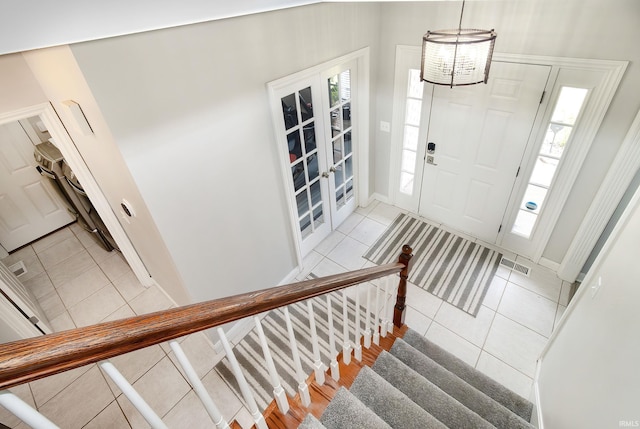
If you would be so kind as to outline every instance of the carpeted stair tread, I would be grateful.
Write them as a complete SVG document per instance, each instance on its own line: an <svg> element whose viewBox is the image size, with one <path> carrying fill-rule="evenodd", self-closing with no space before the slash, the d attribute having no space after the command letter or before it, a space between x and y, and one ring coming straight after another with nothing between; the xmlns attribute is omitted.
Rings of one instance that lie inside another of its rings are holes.
<svg viewBox="0 0 640 429"><path fill-rule="evenodd" d="M459 402L476 413L499 429L534 429L532 425L505 407L437 363L401 339L397 339L391 349L390 353L418 373L430 381Z"/></svg>
<svg viewBox="0 0 640 429"><path fill-rule="evenodd" d="M335 395L322 415L320 419L321 423L328 429L349 429L356 428L379 429L388 429L391 427L346 389L342 386Z"/></svg>
<svg viewBox="0 0 640 429"><path fill-rule="evenodd" d="M324 425L311 414L308 414L298 427L298 429L327 429Z"/></svg>
<svg viewBox="0 0 640 429"><path fill-rule="evenodd" d="M390 426L399 429L418 427L422 429L446 429L446 426L422 408L412 401L403 393L397 389L370 368L365 366L360 371L349 390L355 396L365 405L372 410Z"/></svg>
<svg viewBox="0 0 640 429"><path fill-rule="evenodd" d="M378 357L372 368L377 373L402 392L418 405L450 429L487 429L495 427L471 410L470 410L388 352L383 351Z"/></svg>
<svg viewBox="0 0 640 429"><path fill-rule="evenodd" d="M484 374L435 344L431 342L415 331L409 329L403 337L404 341L465 381L488 396L512 411L526 421L530 421L533 408L533 404L500 384Z"/></svg>

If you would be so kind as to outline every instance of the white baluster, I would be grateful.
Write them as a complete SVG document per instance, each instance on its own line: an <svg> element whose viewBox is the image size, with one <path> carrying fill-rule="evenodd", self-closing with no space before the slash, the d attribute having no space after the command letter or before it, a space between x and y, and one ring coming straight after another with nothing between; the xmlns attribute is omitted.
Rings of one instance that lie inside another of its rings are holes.
<svg viewBox="0 0 640 429"><path fill-rule="evenodd" d="M228 423L223 417L220 411L214 403L199 377L187 357L182 348L176 340L171 340L169 344L186 375L196 394L197 394L206 410L212 419L212 420L218 429L229 429Z"/></svg>
<svg viewBox="0 0 640 429"><path fill-rule="evenodd" d="M379 320L379 313L380 309L379 304L380 292L380 288L376 283L376 293L374 313L373 337L374 344L379 345L380 343Z"/></svg>
<svg viewBox="0 0 640 429"><path fill-rule="evenodd" d="M293 360L295 365L298 384L298 390L303 406L309 407L311 402L308 387L305 380L305 374L302 367L293 328L287 306L283 308L284 312Z"/></svg>
<svg viewBox="0 0 640 429"><path fill-rule="evenodd" d="M389 285L393 278L391 276L387 276L384 280L385 285L383 301L383 306L381 326L381 337L386 337L388 328L389 318L388 310L389 292Z"/></svg>
<svg viewBox="0 0 640 429"><path fill-rule="evenodd" d="M337 359L337 353L335 341L335 333L333 324L333 320L331 298L330 294L326 294L327 310L327 320L328 324L329 336L330 356L331 358L330 363L331 375L334 380L338 381L340 377L339 366Z"/></svg>
<svg viewBox="0 0 640 429"><path fill-rule="evenodd" d="M364 344L367 349L371 347L371 334L372 336L371 327L371 322L370 318L371 312L371 302L370 295L371 285L366 283L366 317L365 315L366 323L364 335Z"/></svg>
<svg viewBox="0 0 640 429"><path fill-rule="evenodd" d="M14 394L7 390L0 390L0 405L12 413L21 420L32 428L41 429L60 429L60 428Z"/></svg>
<svg viewBox="0 0 640 429"><path fill-rule="evenodd" d="M312 300L310 298L307 302L307 304L312 344L312 348L314 359L314 370L316 382L320 385L324 385L325 381L324 365L322 364L321 359L316 328L315 317Z"/></svg>
<svg viewBox="0 0 640 429"><path fill-rule="evenodd" d="M289 403L285 391L281 385L280 378L275 367L272 356L270 352L260 319L258 316L254 316L254 320L261 344L267 367L271 379L275 401L279 409L283 415L287 413L289 409Z"/></svg>
<svg viewBox="0 0 640 429"><path fill-rule="evenodd" d="M349 327L348 310L346 290L342 289L343 305L343 361L345 365L349 365L351 361L351 345L349 339Z"/></svg>
<svg viewBox="0 0 640 429"><path fill-rule="evenodd" d="M359 363L362 359L361 334L360 318L361 320L360 307L360 295L359 286L361 285L356 285L355 288L356 293L355 310L355 333L354 352L354 356Z"/></svg>
<svg viewBox="0 0 640 429"><path fill-rule="evenodd" d="M256 402L240 366L235 356L222 328L217 328L217 331L234 375L237 381L248 410L250 414L251 414L258 429L268 429L265 419L259 411Z"/></svg>
<svg viewBox="0 0 640 429"><path fill-rule="evenodd" d="M99 365L118 387L140 413L153 429L169 429L160 418L126 379L115 367L109 360L99 362Z"/></svg>

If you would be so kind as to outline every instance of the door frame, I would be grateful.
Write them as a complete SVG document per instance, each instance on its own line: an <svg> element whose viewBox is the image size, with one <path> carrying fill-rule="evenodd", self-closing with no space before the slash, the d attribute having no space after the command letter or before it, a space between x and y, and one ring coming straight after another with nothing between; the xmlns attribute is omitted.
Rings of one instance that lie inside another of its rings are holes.
<svg viewBox="0 0 640 429"><path fill-rule="evenodd" d="M354 108L357 119L358 128L352 135L354 156L357 156L355 166L354 185L357 190L355 196L357 205L359 201L367 201L369 197L369 124L370 48L366 47L361 49L273 81L267 84L267 89L271 111L276 112L281 110L280 99L276 96L276 92L303 79L318 75L327 69L334 67L346 62L357 61L357 72L356 81L358 98L355 103ZM299 229L296 202L294 196L293 186L290 179L291 172L290 165L285 162L287 158L281 143L286 137L278 122L273 118L274 140L280 162L283 185L289 212L289 221L294 243L295 255L298 268L303 267L302 238Z"/></svg>
<svg viewBox="0 0 640 429"><path fill-rule="evenodd" d="M78 179L83 185L84 190L100 216L111 235L117 244L123 256L143 286L149 287L155 284L120 223L99 186L58 116L51 103L44 103L0 114L0 124L11 122L38 115L54 140L58 148Z"/></svg>
<svg viewBox="0 0 640 429"><path fill-rule="evenodd" d="M565 162L561 173L562 179L558 181L553 193L545 203L545 218L543 224L538 225L531 260L556 271L558 264L541 257L544 251L563 208L569 193L575 181L611 101L626 69L628 61L584 59L518 54L506 54L495 52L492 60L503 62L526 63L551 66L552 70L545 91L548 95L554 90L558 73L563 69L598 71L604 72L602 83L590 97L590 104L584 109L580 132L581 145L572 150L570 162ZM391 161L389 183L391 201L396 202L398 198L398 191L402 129L399 125L403 122L405 92L403 79L399 79L397 70L394 87ZM529 178L526 170L515 178L512 192L503 217L503 227L496 240L496 245L501 246L505 236L510 229L514 207L519 205L526 184L524 178ZM521 164L523 167L531 165L538 136L543 126L542 120L551 97L545 96L536 116ZM403 57L405 62L409 55L421 55L421 48L417 46L397 45L396 50L396 65Z"/></svg>

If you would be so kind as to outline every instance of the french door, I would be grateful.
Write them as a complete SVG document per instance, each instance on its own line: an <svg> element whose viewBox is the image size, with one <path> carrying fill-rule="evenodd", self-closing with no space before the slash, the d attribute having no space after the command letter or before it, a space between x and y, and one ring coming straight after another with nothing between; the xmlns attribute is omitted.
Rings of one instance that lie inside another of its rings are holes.
<svg viewBox="0 0 640 429"><path fill-rule="evenodd" d="M354 211L357 203L355 189L356 184L354 142L357 137L357 117L354 113L357 90L357 61L349 61L293 80L272 90L272 107L280 155L286 170L285 180L301 254L306 255Z"/></svg>

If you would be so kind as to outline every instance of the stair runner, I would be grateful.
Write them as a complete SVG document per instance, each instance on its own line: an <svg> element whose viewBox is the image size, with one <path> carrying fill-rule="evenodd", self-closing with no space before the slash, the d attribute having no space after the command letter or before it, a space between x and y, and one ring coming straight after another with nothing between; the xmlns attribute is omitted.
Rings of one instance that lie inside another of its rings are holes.
<svg viewBox="0 0 640 429"><path fill-rule="evenodd" d="M309 413L299 427L303 429L401 428L454 429L484 428L517 429L535 428L530 422L533 406L530 402L511 391L415 332L409 329L403 339L397 339L389 352L382 351L372 368L363 367L349 390L341 387L318 421Z"/></svg>

